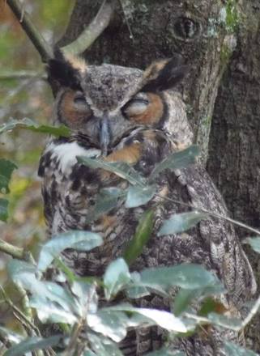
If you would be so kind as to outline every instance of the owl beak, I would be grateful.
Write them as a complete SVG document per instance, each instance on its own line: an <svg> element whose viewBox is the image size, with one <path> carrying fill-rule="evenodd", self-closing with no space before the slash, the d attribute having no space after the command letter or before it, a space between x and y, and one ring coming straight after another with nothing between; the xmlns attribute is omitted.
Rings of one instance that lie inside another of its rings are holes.
<svg viewBox="0 0 260 356"><path fill-rule="evenodd" d="M100 128L99 135L100 145L103 157L104 156L108 155L107 154L109 144L111 139L111 135L110 124L109 120L107 116L104 116L100 121Z"/></svg>

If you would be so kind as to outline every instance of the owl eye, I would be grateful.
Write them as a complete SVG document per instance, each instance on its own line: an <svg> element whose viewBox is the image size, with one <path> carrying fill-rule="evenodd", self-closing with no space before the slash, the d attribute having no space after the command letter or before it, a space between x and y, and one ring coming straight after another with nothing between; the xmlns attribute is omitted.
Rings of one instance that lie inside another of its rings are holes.
<svg viewBox="0 0 260 356"><path fill-rule="evenodd" d="M149 104L150 104L149 100L145 98L141 98L137 97L128 102L123 109L123 113L127 116L129 117L136 116L143 114L147 109Z"/></svg>
<svg viewBox="0 0 260 356"><path fill-rule="evenodd" d="M74 103L77 104L82 105L86 105L87 103L85 98L83 94L79 93L81 94L76 94L74 98Z"/></svg>

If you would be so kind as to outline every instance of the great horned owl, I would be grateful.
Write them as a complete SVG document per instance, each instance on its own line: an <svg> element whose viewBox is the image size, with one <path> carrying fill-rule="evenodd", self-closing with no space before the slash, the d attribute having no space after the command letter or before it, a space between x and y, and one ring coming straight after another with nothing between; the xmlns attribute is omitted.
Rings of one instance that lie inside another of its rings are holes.
<svg viewBox="0 0 260 356"><path fill-rule="evenodd" d="M132 209L128 209L122 204L97 220L89 223L96 196L103 187L125 187L127 183L119 177L102 170L94 170L77 162L76 156L99 157L110 162L126 161L147 178L156 164L172 153L192 144L193 135L185 113L185 107L177 93L169 90L181 80L185 71L185 66L181 65L178 58L156 62L145 71L106 64L99 66L87 65L82 59L61 57L50 61L48 66L49 76L58 89L55 102L54 123L67 125L71 130L71 137L50 138L40 161L39 174L43 179L42 191L44 202L44 210L50 237L74 229L90 230L100 233L104 240L104 245L88 253L69 250L65 255L66 262L80 276L101 275L112 260L122 255L126 245L133 236L140 217L147 209L147 205ZM239 309L240 305L254 293L256 286L251 267L229 222L210 217L184 234L169 235L158 238L156 234L163 220L168 218L174 213L191 210L173 201L178 201L226 216L227 210L221 196L203 167L198 164L173 172L165 171L157 180L158 192L162 195L172 198L159 204L155 214L154 233L141 255L131 266L131 270L140 270L146 267L167 266L185 262L202 264L209 270L213 271L223 282L228 292L221 300L229 308ZM212 332L212 336L178 339L174 347L185 351L187 355L222 355L221 336ZM133 335L128 336L122 345L124 355L141 355L157 348L161 343L162 334L151 329L138 331ZM167 301L163 302L155 298L137 300L137 305L150 305L158 309L168 308ZM149 206L159 199L157 195L148 205Z"/></svg>

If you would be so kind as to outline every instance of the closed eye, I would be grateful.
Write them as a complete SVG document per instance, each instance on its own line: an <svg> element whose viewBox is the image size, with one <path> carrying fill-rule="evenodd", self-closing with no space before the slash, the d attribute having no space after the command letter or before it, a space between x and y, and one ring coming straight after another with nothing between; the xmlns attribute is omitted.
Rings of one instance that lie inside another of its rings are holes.
<svg viewBox="0 0 260 356"><path fill-rule="evenodd" d="M148 100L144 98L134 98L127 103L122 110L124 114L128 117L136 116L141 115L147 110L149 104L150 104L149 100Z"/></svg>
<svg viewBox="0 0 260 356"><path fill-rule="evenodd" d="M78 95L75 95L74 99L74 103L77 104L79 104L86 105L87 103L85 98L84 95L80 94L76 94Z"/></svg>

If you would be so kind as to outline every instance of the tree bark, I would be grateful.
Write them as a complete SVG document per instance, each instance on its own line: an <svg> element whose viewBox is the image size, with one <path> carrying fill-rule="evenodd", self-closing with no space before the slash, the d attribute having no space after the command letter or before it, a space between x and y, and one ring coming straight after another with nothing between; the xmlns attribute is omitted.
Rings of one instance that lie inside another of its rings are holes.
<svg viewBox="0 0 260 356"><path fill-rule="evenodd" d="M259 174L260 164L260 119L260 55L259 51L260 39L260 3L256 0L244 0L239 2L239 20L238 45L233 55L220 85L215 105L209 147L209 158L207 166L209 172L223 195L229 209L234 218L256 228L260 229L260 178ZM251 348L259 352L260 348L260 339L259 335L260 325L259 315L251 325L246 335L251 338ZM247 248L247 253L257 278L258 286L260 286L260 266L259 255ZM241 238L246 237L246 231L238 229Z"/></svg>
<svg viewBox="0 0 260 356"><path fill-rule="evenodd" d="M190 66L189 74L180 89L187 108L187 113L195 134L195 140L201 147L204 161L212 177L223 194L231 213L235 218L255 227L260 227L260 202L258 198L260 187L259 169L260 157L258 148L260 141L260 92L258 87L260 80L260 7L259 0L166 0L158 1L152 0L118 0L116 12L111 24L102 35L84 54L89 63L100 63L105 62L133 67L144 68L156 59L170 57L176 52L182 54L186 63ZM102 3L102 0L77 0L67 31L58 45L63 46L73 41L96 15ZM259 325L255 324L248 332L252 341L251 347L260 352ZM260 271L260 266L257 258L251 251L250 256L256 272ZM245 236L245 231L239 231L241 236Z"/></svg>

